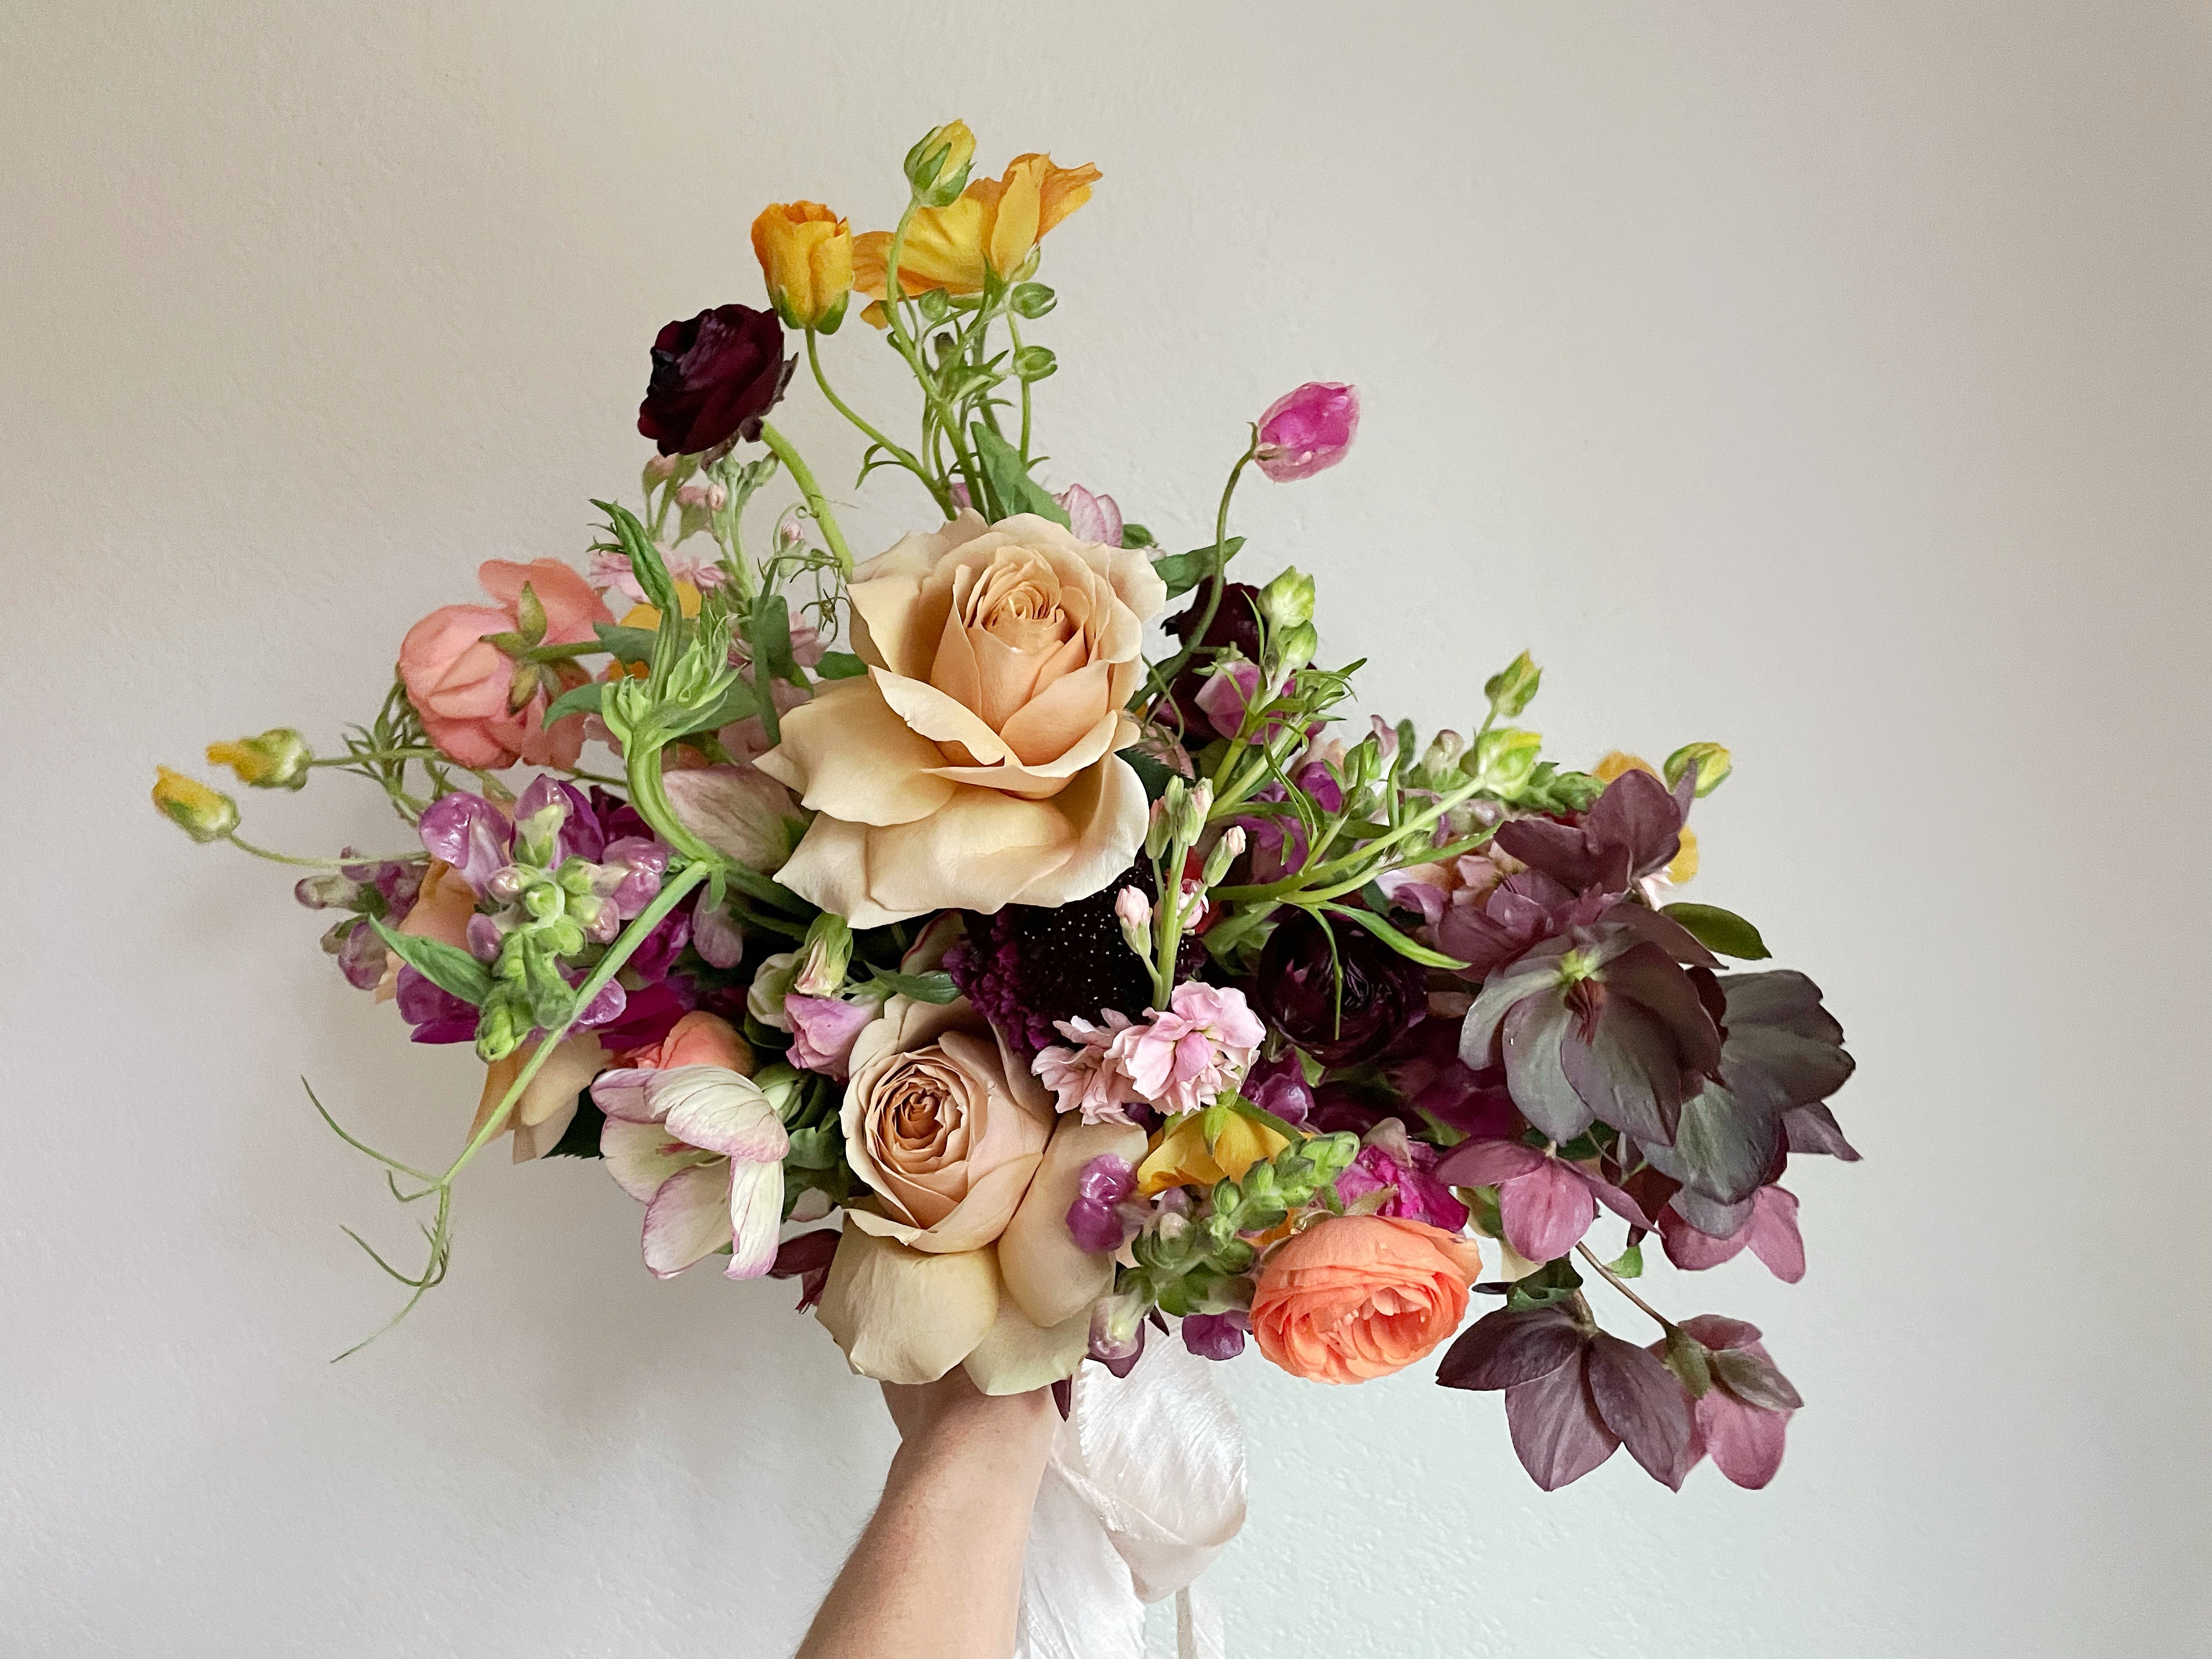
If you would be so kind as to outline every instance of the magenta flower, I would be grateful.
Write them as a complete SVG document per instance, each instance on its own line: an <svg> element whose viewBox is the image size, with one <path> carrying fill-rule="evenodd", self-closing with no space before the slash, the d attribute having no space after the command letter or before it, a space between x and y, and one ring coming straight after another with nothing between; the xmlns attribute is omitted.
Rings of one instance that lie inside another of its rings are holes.
<svg viewBox="0 0 2212 1659"><path fill-rule="evenodd" d="M1529 1261L1546 1262L1565 1255L1580 1241L1595 1218L1599 1200L1637 1226L1650 1230L1653 1225L1632 1197L1571 1162L1509 1139L1465 1141L1445 1154L1436 1167L1435 1178L1449 1186L1496 1187L1505 1242Z"/></svg>
<svg viewBox="0 0 2212 1659"><path fill-rule="evenodd" d="M1121 1249L1139 1223L1141 1212L1133 1202L1136 1184L1134 1166L1127 1159L1114 1154L1103 1154L1091 1158L1079 1176L1078 1195L1066 1212L1066 1223L1079 1248L1093 1254L1109 1254ZM1133 1217L1124 1206L1140 1212Z"/></svg>
<svg viewBox="0 0 2212 1659"><path fill-rule="evenodd" d="M1741 1488L1759 1489L1771 1480L1783 1459L1787 1420L1803 1402L1794 1388L1773 1364L1756 1326L1707 1314L1681 1322L1681 1330L1705 1348L1711 1387L1692 1404L1695 1427L1685 1470L1709 1454L1723 1476ZM1652 1345L1649 1352L1663 1356L1664 1341Z"/></svg>
<svg viewBox="0 0 2212 1659"><path fill-rule="evenodd" d="M1339 383L1311 382L1301 386L1270 404L1259 421L1259 447L1254 459L1263 473L1275 483L1291 482L1309 477L1337 464L1348 453L1357 432L1360 410L1355 388Z"/></svg>
<svg viewBox="0 0 2212 1659"><path fill-rule="evenodd" d="M1263 700L1258 665L1240 657L1224 656L1212 668L1194 701L1218 735L1233 740L1238 737L1255 700Z"/></svg>
<svg viewBox="0 0 2212 1659"><path fill-rule="evenodd" d="M786 1059L795 1068L816 1072L841 1081L849 1077L850 1054L858 1035L879 1015L880 1003L872 997L849 1001L839 998L811 996L793 993L784 998L784 1008L794 1038Z"/></svg>
<svg viewBox="0 0 2212 1659"><path fill-rule="evenodd" d="M1221 1362L1237 1358L1244 1348L1250 1323L1249 1314L1238 1309L1218 1314L1194 1314L1187 1316L1181 1321L1180 1332L1187 1348L1198 1357Z"/></svg>
<svg viewBox="0 0 2212 1659"><path fill-rule="evenodd" d="M1420 1221L1456 1234L1467 1226L1469 1218L1466 1206L1452 1195L1449 1184L1434 1173L1439 1157L1435 1147L1411 1139L1402 1121L1388 1117L1370 1132L1355 1161L1335 1178L1338 1195L1348 1205L1368 1194L1390 1190L1391 1195L1373 1208L1371 1213Z"/></svg>
<svg viewBox="0 0 2212 1659"><path fill-rule="evenodd" d="M1234 1087L1249 1066L1267 1030L1240 991L1193 981L1176 987L1168 1012L1154 1014L1149 1024L1132 1026L1115 1038L1109 1052L1122 1066L1140 1097L1165 1114L1176 1115L1198 1109Z"/></svg>

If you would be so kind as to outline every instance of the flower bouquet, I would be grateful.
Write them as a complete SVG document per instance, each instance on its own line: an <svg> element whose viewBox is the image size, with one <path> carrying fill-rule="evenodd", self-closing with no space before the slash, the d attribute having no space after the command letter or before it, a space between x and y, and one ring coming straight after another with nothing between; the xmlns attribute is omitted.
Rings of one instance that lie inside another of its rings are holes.
<svg viewBox="0 0 2212 1659"><path fill-rule="evenodd" d="M1309 479L1346 457L1359 419L1350 386L1300 386L1252 423L1201 545L1169 553L1109 495L1038 479L1032 404L1058 363L1033 334L1057 299L1036 277L1043 239L1087 202L1099 174L1032 154L971 181L972 136L956 121L913 148L894 228L860 235L816 203L771 204L750 228L770 306L723 305L660 330L637 425L656 444L635 508L609 501L586 563L486 562L481 601L442 605L407 633L382 707L325 755L284 727L207 750L248 786L295 790L325 768L380 787L415 844L394 854L292 859L245 842L234 800L163 768L155 802L193 836L309 868L296 897L331 917L322 948L423 1043L472 1042L487 1073L466 1144L442 1169L403 1162L331 1123L428 1222L419 1264L371 1256L419 1300L447 1271L456 1177L498 1137L516 1158L594 1157L642 1208L646 1267L789 1279L859 1374L916 1383L960 1368L989 1393L1055 1387L1095 1412L1158 1364L1181 1376L1246 1348L1304 1379L1358 1383L1444 1351L1438 1382L1499 1393L1518 1456L1544 1488L1578 1480L1620 1449L1671 1487L1705 1457L1741 1486L1771 1478L1798 1396L1748 1323L1662 1313L1635 1288L1650 1237L1678 1269L1705 1270L1747 1251L1790 1282L1805 1265L1784 1170L1793 1154L1856 1158L1826 1103L1853 1066L1811 981L1774 969L1750 922L1676 893L1698 864L1688 817L1731 769L1716 743L1565 767L1518 720L1540 678L1525 653L1470 692L1472 734L1340 724L1358 664L1322 665L1314 580L1294 568L1247 584L1230 521L1240 481ZM770 418L803 359L807 380L866 441L860 479L891 473L930 525L857 562L812 467ZM855 295L919 388L919 422L895 438L834 390L823 358Z"/></svg>

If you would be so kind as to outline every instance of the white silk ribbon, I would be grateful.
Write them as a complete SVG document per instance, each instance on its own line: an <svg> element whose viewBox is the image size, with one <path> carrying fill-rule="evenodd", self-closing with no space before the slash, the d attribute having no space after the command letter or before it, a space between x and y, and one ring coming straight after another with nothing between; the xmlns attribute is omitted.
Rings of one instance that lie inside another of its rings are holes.
<svg viewBox="0 0 2212 1659"><path fill-rule="evenodd" d="M1071 1411L1060 1429L1041 1488L1024 1562L1022 1614L1015 1659L1145 1659L1145 1606L1175 1598L1179 1659L1224 1659L1221 1615L1194 1582L1243 1526L1246 1512L1246 1472L1241 1431L1233 1408L1212 1380L1209 1362L1190 1353L1179 1340L1156 1337L1128 1376L1117 1380L1099 1366L1085 1364L1073 1379Z"/></svg>

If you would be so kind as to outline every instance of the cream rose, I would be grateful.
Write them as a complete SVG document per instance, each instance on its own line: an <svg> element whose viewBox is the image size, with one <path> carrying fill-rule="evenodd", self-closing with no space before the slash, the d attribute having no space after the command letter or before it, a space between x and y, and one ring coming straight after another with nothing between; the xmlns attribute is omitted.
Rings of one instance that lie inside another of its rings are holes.
<svg viewBox="0 0 2212 1659"><path fill-rule="evenodd" d="M851 1207L817 1312L858 1372L890 1382L924 1382L962 1364L986 1393L1024 1392L1073 1373L1087 1348L1090 1304L1111 1285L1111 1259L1083 1252L1067 1233L1065 1218L1082 1166L1099 1153L1140 1156L1144 1134L1133 1127L1059 1120L1042 1086L964 1000L938 1006L899 996L856 1038L842 1118L848 1161L877 1196Z"/></svg>
<svg viewBox="0 0 2212 1659"><path fill-rule="evenodd" d="M860 927L878 927L941 908L994 912L1010 902L1057 906L1097 891L1132 861L1143 836L1147 805L1138 777L1116 755L1138 735L1126 706L1140 684L1142 628L1165 604L1165 587L1142 552L1085 543L1051 520L1024 514L990 526L970 511L936 532L911 534L855 572L850 585L854 650L870 667L867 678L825 684L813 700L782 717L781 744L757 762L819 815L778 878L793 890Z"/></svg>

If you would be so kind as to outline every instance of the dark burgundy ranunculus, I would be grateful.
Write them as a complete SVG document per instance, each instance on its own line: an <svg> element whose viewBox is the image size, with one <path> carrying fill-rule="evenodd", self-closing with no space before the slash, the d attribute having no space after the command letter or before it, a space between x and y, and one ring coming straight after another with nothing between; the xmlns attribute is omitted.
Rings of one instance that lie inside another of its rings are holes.
<svg viewBox="0 0 2212 1659"><path fill-rule="evenodd" d="M735 435L751 442L758 438L761 420L781 398L797 360L782 357L782 330L774 313L730 303L665 325L653 343L649 386L639 410L638 430L656 442L662 455L694 454L713 449Z"/></svg>
<svg viewBox="0 0 2212 1659"><path fill-rule="evenodd" d="M1232 581L1224 586L1218 609L1186 665L1169 688L1169 697L1186 723L1206 724L1197 714L1195 699L1206 683L1213 650L1230 647L1247 659L1258 659L1261 644L1255 606L1260 591L1251 585ZM1194 592L1191 604L1182 611L1164 620L1163 628L1182 643L1188 644L1205 611L1211 584L1201 584Z"/></svg>
<svg viewBox="0 0 2212 1659"><path fill-rule="evenodd" d="M1350 1065L1371 1058L1426 1013L1426 971L1354 924L1335 926L1334 952L1328 931L1309 912L1300 911L1276 927L1258 963L1254 1005L1286 1038L1329 1066Z"/></svg>

